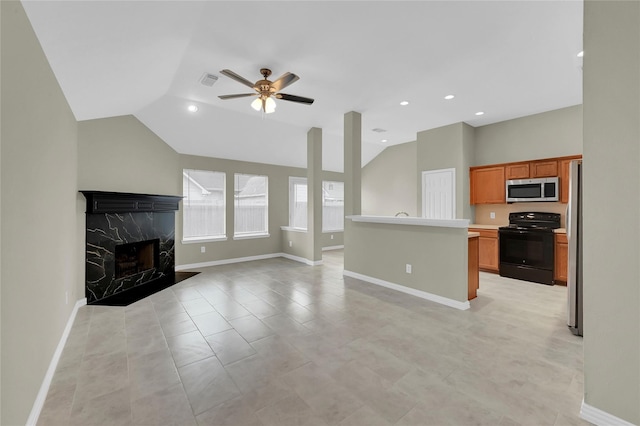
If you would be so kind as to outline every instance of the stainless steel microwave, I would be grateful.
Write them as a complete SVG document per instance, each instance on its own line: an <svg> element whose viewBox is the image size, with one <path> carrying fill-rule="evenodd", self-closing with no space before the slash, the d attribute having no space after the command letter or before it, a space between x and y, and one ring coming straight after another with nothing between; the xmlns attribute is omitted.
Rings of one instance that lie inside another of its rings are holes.
<svg viewBox="0 0 640 426"><path fill-rule="evenodd" d="M506 200L508 203L517 202L533 202L548 201L550 202L559 200L559 181L558 177L553 177L549 178L541 178L514 180L510 180L506 181Z"/></svg>

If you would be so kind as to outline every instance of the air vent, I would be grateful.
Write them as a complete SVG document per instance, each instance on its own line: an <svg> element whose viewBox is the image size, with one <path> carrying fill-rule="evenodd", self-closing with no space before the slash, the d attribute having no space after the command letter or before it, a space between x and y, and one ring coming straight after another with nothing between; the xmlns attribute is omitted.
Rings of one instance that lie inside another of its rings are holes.
<svg viewBox="0 0 640 426"><path fill-rule="evenodd" d="M219 78L215 75L207 73L205 73L201 79L201 84L202 84L209 87L213 86L218 79Z"/></svg>
<svg viewBox="0 0 640 426"><path fill-rule="evenodd" d="M372 131L378 133L383 133L387 131L387 130L379 128L373 128Z"/></svg>

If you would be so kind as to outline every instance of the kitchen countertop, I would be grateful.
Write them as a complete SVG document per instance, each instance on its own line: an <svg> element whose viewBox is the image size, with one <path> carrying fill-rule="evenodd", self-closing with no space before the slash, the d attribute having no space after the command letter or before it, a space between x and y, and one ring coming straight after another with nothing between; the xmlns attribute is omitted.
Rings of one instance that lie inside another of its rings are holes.
<svg viewBox="0 0 640 426"><path fill-rule="evenodd" d="M555 233L566 233L566 228L559 228L554 230Z"/></svg>
<svg viewBox="0 0 640 426"><path fill-rule="evenodd" d="M480 237L480 233L476 232L468 232L468 238Z"/></svg>
<svg viewBox="0 0 640 426"><path fill-rule="evenodd" d="M468 228L483 229L498 230L498 228L502 226L506 226L506 224L502 225L495 225L477 224L469 224Z"/></svg>

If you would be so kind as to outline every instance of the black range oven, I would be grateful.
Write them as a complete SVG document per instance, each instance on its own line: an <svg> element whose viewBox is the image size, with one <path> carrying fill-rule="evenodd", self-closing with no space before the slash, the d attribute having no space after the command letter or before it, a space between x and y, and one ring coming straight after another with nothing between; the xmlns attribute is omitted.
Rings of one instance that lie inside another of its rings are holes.
<svg viewBox="0 0 640 426"><path fill-rule="evenodd" d="M550 285L554 285L554 229L560 228L560 215L556 213L522 212L509 214L509 226L499 228L499 245L500 257L499 272L501 276L508 277Z"/></svg>

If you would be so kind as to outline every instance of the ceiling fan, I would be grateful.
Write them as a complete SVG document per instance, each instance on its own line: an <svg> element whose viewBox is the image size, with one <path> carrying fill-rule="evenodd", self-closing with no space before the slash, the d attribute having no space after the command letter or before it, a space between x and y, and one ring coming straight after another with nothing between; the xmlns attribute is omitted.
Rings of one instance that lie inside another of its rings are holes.
<svg viewBox="0 0 640 426"><path fill-rule="evenodd" d="M265 113L271 113L275 111L276 104L273 98L310 105L314 102L314 99L299 96L280 93L281 90L287 87L299 79L297 75L287 72L274 81L267 80L273 71L264 67L260 71L264 78L253 83L234 72L230 70L226 69L221 70L220 73L249 87L255 90L255 93L222 95L218 97L222 100L253 96L259 96L250 105L257 111L261 110Z"/></svg>

